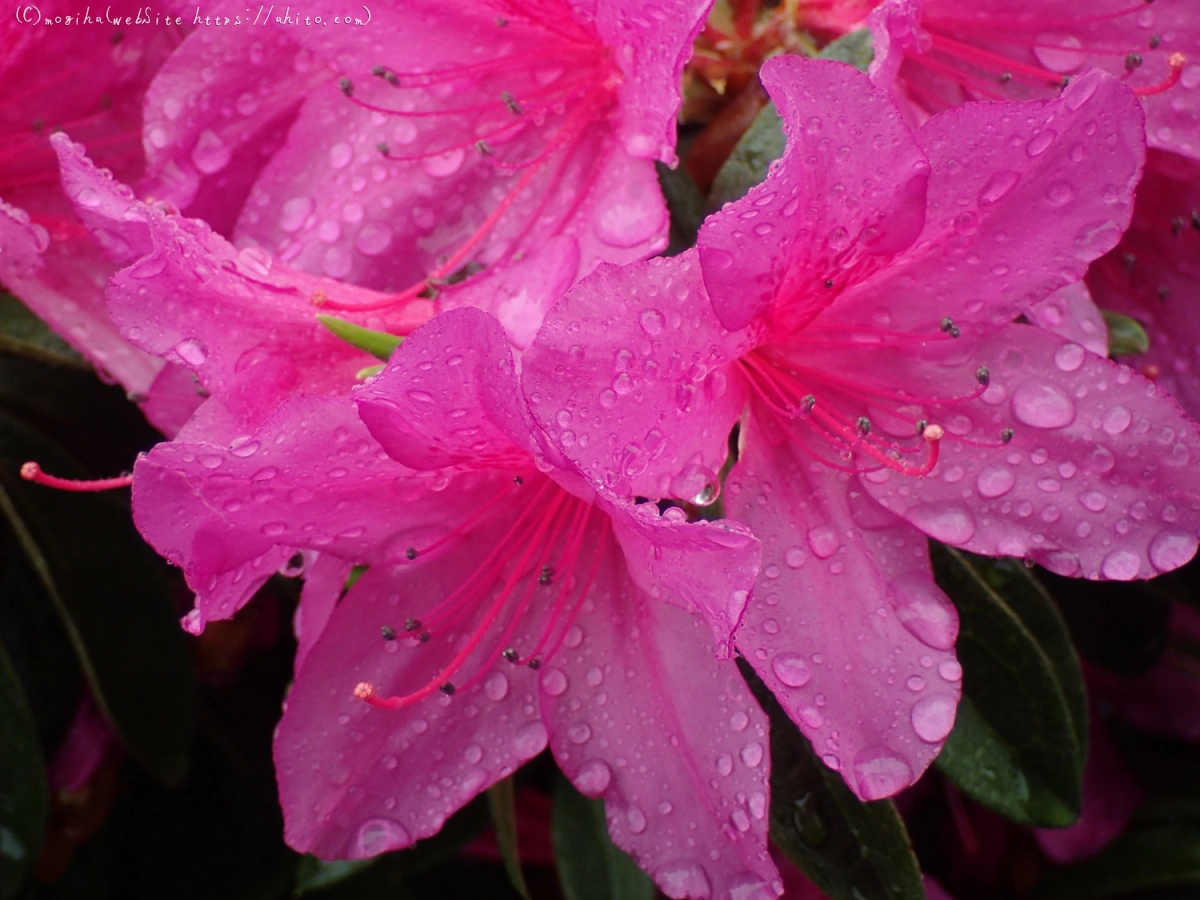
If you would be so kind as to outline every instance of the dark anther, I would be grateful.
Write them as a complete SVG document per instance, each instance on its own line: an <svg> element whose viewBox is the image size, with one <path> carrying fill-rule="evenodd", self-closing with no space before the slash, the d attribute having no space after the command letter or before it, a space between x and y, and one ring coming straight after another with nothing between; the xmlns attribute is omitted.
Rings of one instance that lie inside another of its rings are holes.
<svg viewBox="0 0 1200 900"><path fill-rule="evenodd" d="M123 31L117 31L112 35L111 42L114 46L120 44L124 37Z"/></svg>
<svg viewBox="0 0 1200 900"><path fill-rule="evenodd" d="M827 279L824 283L824 287L827 289L832 289L834 286L834 281L831 279Z"/></svg>
<svg viewBox="0 0 1200 900"><path fill-rule="evenodd" d="M1190 218L1193 229L1200 231L1200 210L1193 209L1190 214Z"/></svg>
<svg viewBox="0 0 1200 900"><path fill-rule="evenodd" d="M404 627L406 632L410 632L415 631L421 628L423 623L420 620L412 618L407 618Z"/></svg>
<svg viewBox="0 0 1200 900"><path fill-rule="evenodd" d="M424 644L430 640L430 633L427 631L423 631L417 635L417 639Z"/></svg>
<svg viewBox="0 0 1200 900"><path fill-rule="evenodd" d="M945 317L941 320L940 327L941 331L950 335L951 337L956 338L960 336L960 331L956 325L950 317Z"/></svg>
<svg viewBox="0 0 1200 900"><path fill-rule="evenodd" d="M1004 428L1001 433L1001 438L1002 442L1007 444L1013 439L1014 433L1011 428Z"/></svg>
<svg viewBox="0 0 1200 900"><path fill-rule="evenodd" d="M810 412L816 406L816 397L810 394L803 397L800 404L801 411L806 414Z"/></svg>
<svg viewBox="0 0 1200 900"><path fill-rule="evenodd" d="M1165 285L1158 287L1157 296L1160 301L1166 301L1170 293L1170 288Z"/></svg>
<svg viewBox="0 0 1200 900"><path fill-rule="evenodd" d="M475 147L481 155L488 156L492 154L492 149L486 141L481 139L475 142Z"/></svg>
<svg viewBox="0 0 1200 900"><path fill-rule="evenodd" d="M519 486L523 484L523 478L520 476L515 476L513 480L515 485Z"/></svg>
<svg viewBox="0 0 1200 900"><path fill-rule="evenodd" d="M502 100L510 112L515 115L519 115L523 114L523 109L514 97L510 92L504 91L501 95Z"/></svg>
<svg viewBox="0 0 1200 900"><path fill-rule="evenodd" d="M1150 49L1156 49L1160 45L1161 41L1161 36L1157 35L1153 35L1149 40L1148 45Z"/></svg>
<svg viewBox="0 0 1200 900"><path fill-rule="evenodd" d="M543 565L540 574L538 578L538 582L543 585L547 585L551 584L554 573L554 568L549 565Z"/></svg>
<svg viewBox="0 0 1200 900"><path fill-rule="evenodd" d="M413 547L409 547L406 551L406 557L410 560L416 559L418 555L418 551Z"/></svg>
<svg viewBox="0 0 1200 900"><path fill-rule="evenodd" d="M1125 66L1126 70L1131 72L1142 65L1144 61L1141 55L1135 52L1130 52L1125 59Z"/></svg>
<svg viewBox="0 0 1200 900"><path fill-rule="evenodd" d="M448 682L441 685L439 689L440 690L447 695L454 695L456 688L452 683Z"/></svg>
<svg viewBox="0 0 1200 900"><path fill-rule="evenodd" d="M394 87L398 87L400 83L399 75L389 70L384 74L384 80Z"/></svg>
<svg viewBox="0 0 1200 900"><path fill-rule="evenodd" d="M1132 253L1125 253L1122 257L1122 261L1126 269L1132 274L1136 264L1136 256Z"/></svg>
<svg viewBox="0 0 1200 900"><path fill-rule="evenodd" d="M975 375L976 379L980 384L985 386L989 384L990 380L990 372L986 366L982 366L976 371Z"/></svg>
<svg viewBox="0 0 1200 900"><path fill-rule="evenodd" d="M1010 82L1013 77L1011 72L1005 72L1000 75L998 80L1000 84L1006 84Z"/></svg>
<svg viewBox="0 0 1200 900"><path fill-rule="evenodd" d="M864 416L860 416L857 420L856 424L859 435L866 436L871 431L871 424L870 419Z"/></svg>
<svg viewBox="0 0 1200 900"><path fill-rule="evenodd" d="M1184 226L1184 219L1181 217L1174 217L1171 221L1171 225L1173 237L1178 237Z"/></svg>
<svg viewBox="0 0 1200 900"><path fill-rule="evenodd" d="M922 435L926 429L928 425L927 420L921 419L916 422L916 431L918 435Z"/></svg>
<svg viewBox="0 0 1200 900"><path fill-rule="evenodd" d="M32 127L34 132L39 132L43 129L44 125L44 119L38 118L33 120Z"/></svg>
<svg viewBox="0 0 1200 900"><path fill-rule="evenodd" d="M501 17L497 17L496 22L497 27L503 28L507 27L508 23L507 19Z"/></svg>
<svg viewBox="0 0 1200 900"><path fill-rule="evenodd" d="M393 641L397 638L397 633L394 628L385 625L381 627L381 636L386 641Z"/></svg>
<svg viewBox="0 0 1200 900"><path fill-rule="evenodd" d="M515 663L519 660L519 655L515 649L510 647L503 651L502 656L511 663Z"/></svg>
<svg viewBox="0 0 1200 900"><path fill-rule="evenodd" d="M386 156L390 153L390 148L387 142L381 141L376 144L376 148L379 153Z"/></svg>
<svg viewBox="0 0 1200 900"><path fill-rule="evenodd" d="M541 668L542 662L540 657L536 656L528 662L528 667L533 670L537 670Z"/></svg>
<svg viewBox="0 0 1200 900"><path fill-rule="evenodd" d="M353 82L347 77L342 77L339 81L339 88L343 94L349 97L353 95Z"/></svg>
<svg viewBox="0 0 1200 900"><path fill-rule="evenodd" d="M375 65L371 70L371 75L378 77L384 77L387 71L386 67L379 65Z"/></svg>

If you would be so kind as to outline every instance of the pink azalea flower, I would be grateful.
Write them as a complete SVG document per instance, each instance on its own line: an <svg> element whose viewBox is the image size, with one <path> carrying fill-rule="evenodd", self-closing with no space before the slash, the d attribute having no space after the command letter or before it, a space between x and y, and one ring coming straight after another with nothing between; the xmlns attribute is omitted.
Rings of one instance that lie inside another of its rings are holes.
<svg viewBox="0 0 1200 900"><path fill-rule="evenodd" d="M1138 188L1132 223L1117 247L1090 268L1087 280L1093 294L1103 306L1133 317L1143 324L1150 339L1149 352L1130 360L1146 376L1169 391L1194 416L1200 415L1200 319L1195 310L1200 294L1200 164L1173 154L1151 151L1146 172Z"/></svg>
<svg viewBox="0 0 1200 900"><path fill-rule="evenodd" d="M387 295L372 302L331 292L324 302L328 310L363 311L401 304L420 293L436 293L442 308L470 304L494 310L518 344L531 340L545 308L573 281L602 261L621 263L645 258L666 247L668 220L653 161L673 162L680 73L710 0L645 0L448 2L427 0L372 6L369 25L256 30L199 28L179 47L152 85L146 100L147 192L210 224L239 247L256 247L301 270L376 289ZM342 5L322 0L302 12L332 22L347 11ZM230 16L245 13L241 5L227 4Z"/></svg>
<svg viewBox="0 0 1200 900"><path fill-rule="evenodd" d="M878 85L897 89L923 117L970 100L1047 98L1055 96L1065 81L1094 66L1122 79L1142 98L1147 114L1147 135L1150 146L1200 158L1200 48L1200 14L1190 0L1160 0L1152 5L1136 0L1100 0L1082 5L1074 0L1037 0L1017 4L995 0L886 0L868 18L877 51L870 73Z"/></svg>
<svg viewBox="0 0 1200 900"><path fill-rule="evenodd" d="M96 366L140 399L149 419L167 434L175 432L198 401L193 390L181 393L170 384L176 373L164 362L129 345L112 325L104 308L103 286L115 268L72 210L59 185L57 160L47 138L60 127L91 148L99 162L131 181L141 173L141 99L154 74L180 37L177 29L120 29L114 26L51 27L21 24L13 17L0 24L0 41L6 48L0 63L0 80L11 87L0 106L0 283L23 301ZM75 5L56 1L40 6L46 17L77 14Z"/></svg>
<svg viewBox="0 0 1200 900"><path fill-rule="evenodd" d="M326 858L371 856L435 833L454 810L549 745L564 772L583 793L606 799L611 832L671 897L774 897L781 889L766 850L767 726L730 658L730 638L757 570L758 542L736 526L686 522L683 515L621 500L543 457L519 393L512 354L500 324L483 311L462 308L437 317L407 338L382 374L355 392L358 410L347 399L300 396L286 401L248 440L233 447L177 441L160 445L136 465L133 503L142 534L184 571L198 595L198 616L212 618L233 612L218 603L223 581L258 557L275 561L300 549L370 567L339 602L345 568L310 575L298 620L304 653L276 739L275 750L289 844Z"/></svg>
<svg viewBox="0 0 1200 900"><path fill-rule="evenodd" d="M953 724L962 670L954 657L957 614L931 577L925 536L983 554L1020 556L1064 574L1117 579L1143 578L1182 565L1197 549L1197 427L1160 391L1127 368L1014 318L1081 277L1089 262L1115 245L1128 218L1143 159L1142 115L1135 95L1099 71L1080 76L1054 101L968 105L940 114L912 133L890 98L844 64L779 57L761 71L789 133L788 149L764 182L706 222L695 254L599 272L570 291L548 318L522 365L534 414L577 467L620 493L707 499L725 456L726 437L746 406L739 461L728 477L727 513L764 541L763 568L735 641L823 757L865 800L887 796L910 784L935 756Z"/></svg>

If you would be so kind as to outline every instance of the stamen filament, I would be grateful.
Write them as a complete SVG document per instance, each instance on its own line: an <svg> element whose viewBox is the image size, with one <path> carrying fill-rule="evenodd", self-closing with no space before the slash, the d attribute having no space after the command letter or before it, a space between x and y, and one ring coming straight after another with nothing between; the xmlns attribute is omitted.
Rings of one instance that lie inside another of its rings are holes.
<svg viewBox="0 0 1200 900"><path fill-rule="evenodd" d="M45 473L36 462L30 461L23 464L20 470L21 477L26 480L64 491L77 492L97 492L128 487L133 484L133 475L129 474L107 479L91 480L81 480L65 479Z"/></svg>

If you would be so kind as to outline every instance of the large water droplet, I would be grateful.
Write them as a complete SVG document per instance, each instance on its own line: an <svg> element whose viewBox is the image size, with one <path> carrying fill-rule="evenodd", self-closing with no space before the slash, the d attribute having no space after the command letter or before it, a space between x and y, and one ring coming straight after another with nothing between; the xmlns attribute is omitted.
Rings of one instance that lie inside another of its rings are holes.
<svg viewBox="0 0 1200 900"><path fill-rule="evenodd" d="M665 316L659 309L644 309L639 316L639 321L644 332L648 335L653 337L661 334L665 324Z"/></svg>
<svg viewBox="0 0 1200 900"><path fill-rule="evenodd" d="M967 508L956 503L936 502L919 504L910 508L904 515L910 522L936 539L945 543L957 545L965 544L974 536L977 526L974 516Z"/></svg>
<svg viewBox="0 0 1200 900"><path fill-rule="evenodd" d="M985 185L978 196L978 202L982 205L989 205L998 201L1012 189L1018 181L1020 177L1018 173L1013 171L1002 171L994 174Z"/></svg>
<svg viewBox="0 0 1200 900"><path fill-rule="evenodd" d="M208 355L208 349L204 343L194 338L188 338L176 345L174 351L184 363L190 366L201 366L206 362Z"/></svg>
<svg viewBox="0 0 1200 900"><path fill-rule="evenodd" d="M1010 491L1015 486L1015 475L1008 467L1002 464L992 464L981 470L976 479L976 487L981 497L989 499L1001 496Z"/></svg>
<svg viewBox="0 0 1200 900"><path fill-rule="evenodd" d="M922 698L913 707L910 718L914 730L921 739L929 743L941 742L950 732L954 725L956 709L956 699L948 694L933 694Z"/></svg>
<svg viewBox="0 0 1200 900"><path fill-rule="evenodd" d="M374 818L366 821L358 830L355 842L350 851L349 856L354 859L363 859L376 856L382 853L406 847L412 843L412 839L408 831L398 822L385 818Z"/></svg>
<svg viewBox="0 0 1200 900"><path fill-rule="evenodd" d="M630 806L626 813L626 817L630 830L635 834L641 834L646 830L647 822L645 815L639 807L635 806Z"/></svg>
<svg viewBox="0 0 1200 900"><path fill-rule="evenodd" d="M1041 130L1027 143L1026 148L1027 155L1031 157L1037 157L1046 151L1051 145L1057 136L1057 132L1053 129L1048 127Z"/></svg>
<svg viewBox="0 0 1200 900"><path fill-rule="evenodd" d="M889 584L888 596L901 624L920 641L936 649L947 650L953 647L958 632L958 621L956 611L939 588L929 579L914 577L902 577Z"/></svg>
<svg viewBox="0 0 1200 900"><path fill-rule="evenodd" d="M548 735L544 725L540 722L532 722L520 728L514 736L513 741L514 750L522 760L531 758L539 753L546 746Z"/></svg>
<svg viewBox="0 0 1200 900"><path fill-rule="evenodd" d="M864 749L857 754L852 765L852 769L859 795L865 800L875 800L891 796L910 784L914 778L909 763L886 747L878 746Z"/></svg>
<svg viewBox="0 0 1200 900"><path fill-rule="evenodd" d="M583 764L573 780L577 789L586 796L594 798L601 796L605 791L611 782L612 774L610 767L603 760L590 760Z"/></svg>
<svg viewBox="0 0 1200 900"><path fill-rule="evenodd" d="M205 129L200 135L191 152L191 160L196 169L205 174L215 174L227 166L231 158L231 151L218 135L209 129Z"/></svg>
<svg viewBox="0 0 1200 900"><path fill-rule="evenodd" d="M708 900L711 896L711 885L705 872L697 863L687 860L676 860L665 864L655 871L654 879L665 895L676 900L684 900L684 898L695 898L695 900Z"/></svg>
<svg viewBox="0 0 1200 900"><path fill-rule="evenodd" d="M1088 58L1082 49L1083 45L1075 35L1052 33L1041 33L1036 36L1033 51L1036 58L1046 69L1059 74L1067 74L1077 71Z"/></svg>
<svg viewBox="0 0 1200 900"><path fill-rule="evenodd" d="M283 204L280 211L279 226L283 231L291 233L298 231L312 213L314 208L313 200L306 196L291 198Z"/></svg>
<svg viewBox="0 0 1200 900"><path fill-rule="evenodd" d="M555 697L560 696L568 689L569 683L566 673L558 668L552 667L544 670L541 677L541 686L543 691L549 695Z"/></svg>
<svg viewBox="0 0 1200 900"><path fill-rule="evenodd" d="M809 530L807 537L808 544L815 556L820 559L827 559L835 553L840 545L840 539L835 529L829 525L819 525Z"/></svg>
<svg viewBox="0 0 1200 900"><path fill-rule="evenodd" d="M505 674L497 671L489 675L484 685L484 692L487 697L494 701L499 701L504 699L507 695L509 691L509 680Z"/></svg>
<svg viewBox="0 0 1200 900"><path fill-rule="evenodd" d="M1132 421L1132 415L1127 408L1118 405L1108 409L1102 418L1102 426L1106 433L1113 435L1121 434L1128 428Z"/></svg>
<svg viewBox="0 0 1200 900"><path fill-rule="evenodd" d="M1019 422L1033 427L1047 429L1060 428L1071 424L1075 420L1076 410L1074 402L1063 390L1056 386L1030 380L1021 383L1013 392L1011 398L1011 407L1013 415Z"/></svg>
<svg viewBox="0 0 1200 900"><path fill-rule="evenodd" d="M672 477L669 483L670 496L684 500L701 507L712 505L720 496L720 484L718 476L705 466L694 464L686 467L683 471Z"/></svg>
<svg viewBox="0 0 1200 900"><path fill-rule="evenodd" d="M421 163L423 170L432 177L439 178L446 178L456 173L462 166L465 156L465 151L461 148L455 148L436 155L424 158Z"/></svg>
<svg viewBox="0 0 1200 900"><path fill-rule="evenodd" d="M1101 573L1106 578L1112 580L1128 581L1137 577L1140 569L1141 562L1140 558L1136 553L1126 550L1115 550L1108 553L1101 562Z"/></svg>
<svg viewBox="0 0 1200 900"><path fill-rule="evenodd" d="M1062 372L1072 372L1078 370L1084 361L1086 354L1085 348L1076 343L1067 343L1059 347L1055 352L1054 359L1056 365Z"/></svg>
<svg viewBox="0 0 1200 900"><path fill-rule="evenodd" d="M1161 572L1171 571L1186 563L1195 555L1198 544L1197 535L1177 530L1165 530L1158 533L1152 540L1149 546L1148 553L1151 563Z"/></svg>
<svg viewBox="0 0 1200 900"><path fill-rule="evenodd" d="M799 654L789 653L783 653L776 656L772 662L772 670L781 683L790 687L802 687L811 679L811 672L806 662Z"/></svg>
<svg viewBox="0 0 1200 900"><path fill-rule="evenodd" d="M762 744L756 741L752 741L744 746L740 752L740 756L743 762L747 767L754 768L758 766L762 761L764 757L764 749Z"/></svg>

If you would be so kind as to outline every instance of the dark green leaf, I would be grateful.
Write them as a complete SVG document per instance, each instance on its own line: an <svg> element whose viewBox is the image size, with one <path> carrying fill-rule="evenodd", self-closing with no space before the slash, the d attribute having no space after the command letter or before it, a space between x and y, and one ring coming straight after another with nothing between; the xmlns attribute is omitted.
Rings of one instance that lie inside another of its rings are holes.
<svg viewBox="0 0 1200 900"><path fill-rule="evenodd" d="M0 898L15 897L38 858L47 821L49 802L44 763L39 748L34 722L22 687L4 646L0 643Z"/></svg>
<svg viewBox="0 0 1200 900"><path fill-rule="evenodd" d="M782 130L782 121L773 103L769 102L761 111L736 145L714 180L708 202L709 209L716 209L726 203L740 199L752 188L766 178L770 163L782 156L786 145L786 140Z"/></svg>
<svg viewBox="0 0 1200 900"><path fill-rule="evenodd" d="M934 544L932 553L937 581L957 605L961 625L956 650L964 669L964 697L956 724L937 761L938 768L969 795L1015 821L1030 825L1061 826L1073 823L1079 814L1082 771L1086 753L1087 711L1081 672L1064 625L1049 596L1022 564L1009 560L993 560Z"/></svg>
<svg viewBox="0 0 1200 900"><path fill-rule="evenodd" d="M891 801L861 802L846 786L840 775L827 768L813 751L810 744L753 672L744 663L741 670L771 722L771 791L770 834L777 846L832 900L921 900L925 897L921 874L904 824Z"/></svg>
<svg viewBox="0 0 1200 900"><path fill-rule="evenodd" d="M294 894L298 896L330 887L353 877L377 862L377 857L358 860L345 860L323 861L311 855L305 855L298 864Z"/></svg>
<svg viewBox="0 0 1200 900"><path fill-rule="evenodd" d="M13 296L0 289L0 351L6 352L58 365L63 365L79 369L90 369L89 363Z"/></svg>
<svg viewBox="0 0 1200 900"><path fill-rule="evenodd" d="M818 58L835 60L847 63L865 73L874 59L873 42L870 29L864 27L848 34L830 43L818 54Z"/></svg>
<svg viewBox="0 0 1200 900"><path fill-rule="evenodd" d="M1191 885L1200 891L1200 826L1189 825L1134 829L1128 832L1098 855L1066 868L1052 870L1035 891L1035 897L1046 900L1103 900L1122 897L1149 890Z"/></svg>
<svg viewBox="0 0 1200 900"><path fill-rule="evenodd" d="M1101 310L1108 329L1108 347L1110 356L1128 355L1144 353L1149 349L1150 343L1148 335L1142 325L1133 318L1111 310Z"/></svg>
<svg viewBox="0 0 1200 900"><path fill-rule="evenodd" d="M386 363L393 350L403 342L404 337L365 328L340 318L328 315L317 315L316 318L333 334L340 339L374 356Z"/></svg>
<svg viewBox="0 0 1200 900"><path fill-rule="evenodd" d="M633 861L627 854L612 843L608 833L603 801L586 798L576 790L564 776L556 778L552 832L559 877L565 900L654 900L655 884Z"/></svg>
<svg viewBox="0 0 1200 900"><path fill-rule="evenodd" d="M10 416L0 411L0 517L6 520L54 608L58 611L98 703L136 759L163 781L176 781L185 774L194 721L194 688L187 648L167 593L164 565L137 534L121 501L110 496L69 494L23 482L13 474L23 460L36 459L50 471L70 478L89 475L57 446Z"/></svg>
<svg viewBox="0 0 1200 900"><path fill-rule="evenodd" d="M514 802L514 784L511 776L489 787L487 794L491 814L501 855L512 885L525 900L530 900L519 857L517 829Z"/></svg>
<svg viewBox="0 0 1200 900"><path fill-rule="evenodd" d="M705 198L693 179L682 165L672 169L663 163L656 161L656 172L670 215L671 228L670 243L665 255L672 256L682 252L695 244L699 229L705 214Z"/></svg>

